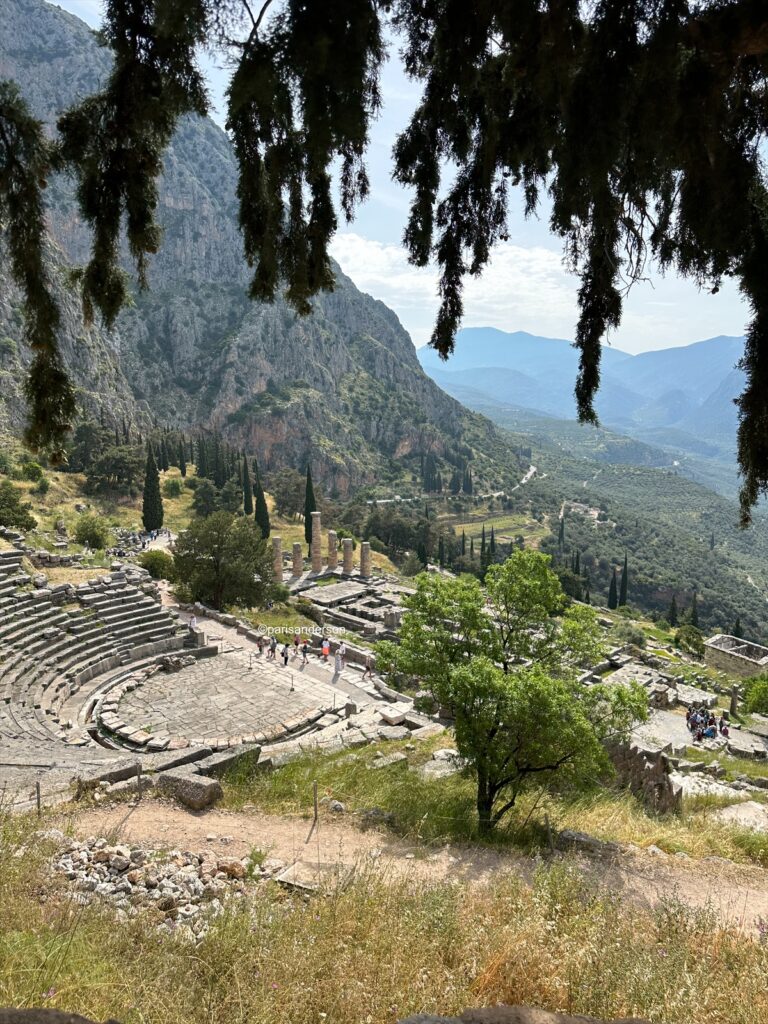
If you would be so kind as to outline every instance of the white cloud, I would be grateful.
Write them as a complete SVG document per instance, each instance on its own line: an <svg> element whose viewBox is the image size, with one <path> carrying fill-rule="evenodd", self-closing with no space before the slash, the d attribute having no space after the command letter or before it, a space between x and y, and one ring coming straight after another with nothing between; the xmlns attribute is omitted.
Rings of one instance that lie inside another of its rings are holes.
<svg viewBox="0 0 768 1024"><path fill-rule="evenodd" d="M573 338L577 315L577 278L564 270L560 252L540 245L525 247L504 242L498 246L481 277L465 279L463 326L489 326L508 331L524 330L542 336ZM741 335L748 314L735 286L727 283L716 297L700 291L691 283L671 275L636 284L626 301L622 325L609 339L614 346L632 352L684 344L719 334ZM428 342L438 307L438 273L434 266L419 268L409 265L403 246L369 239L353 232L342 232L332 242L332 254L358 287L384 302L396 312L418 347Z"/></svg>
<svg viewBox="0 0 768 1024"><path fill-rule="evenodd" d="M575 295L575 279L563 271L559 254L542 247L525 248L506 243L500 245L480 278L467 278L464 291L465 311L464 326L493 326L506 330L528 330L534 333L568 337L572 332L576 314ZM397 313L417 345L427 343L438 306L438 273L434 267L418 268L409 264L403 247L366 238L346 231L337 235L332 243L332 253L343 269L362 290L385 302Z"/></svg>

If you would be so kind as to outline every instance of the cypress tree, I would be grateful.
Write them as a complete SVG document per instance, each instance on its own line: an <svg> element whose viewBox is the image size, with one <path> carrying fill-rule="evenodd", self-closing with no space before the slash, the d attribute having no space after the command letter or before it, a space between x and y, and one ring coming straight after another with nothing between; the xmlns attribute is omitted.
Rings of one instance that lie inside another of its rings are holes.
<svg viewBox="0 0 768 1024"><path fill-rule="evenodd" d="M690 624L698 629L699 626L698 606L697 597L697 593L694 589L690 613Z"/></svg>
<svg viewBox="0 0 768 1024"><path fill-rule="evenodd" d="M740 639L742 638L742 631L740 622L740 618L738 615L732 627L730 635Z"/></svg>
<svg viewBox="0 0 768 1024"><path fill-rule="evenodd" d="M580 552L577 550L575 554L574 569L575 573L577 576L581 574L580 565Z"/></svg>
<svg viewBox="0 0 768 1024"><path fill-rule="evenodd" d="M481 560L484 560L486 555L486 537L485 526L484 523L482 527L481 540L481 550L480 552L481 556Z"/></svg>
<svg viewBox="0 0 768 1024"><path fill-rule="evenodd" d="M495 555L496 551L496 546L494 528L492 524L489 545L489 551L490 555Z"/></svg>
<svg viewBox="0 0 768 1024"><path fill-rule="evenodd" d="M474 540L472 537L470 540L470 560L474 560L475 556L474 547Z"/></svg>
<svg viewBox="0 0 768 1024"><path fill-rule="evenodd" d="M583 599L586 604L591 604L590 583L590 577L588 573L587 573L585 578L584 597Z"/></svg>
<svg viewBox="0 0 768 1024"><path fill-rule="evenodd" d="M668 611L667 619L672 627L677 627L679 619L677 603L676 598L676 594L673 594Z"/></svg>
<svg viewBox="0 0 768 1024"><path fill-rule="evenodd" d="M438 562L441 567L445 565L445 548L444 539L440 535L438 543Z"/></svg>
<svg viewBox="0 0 768 1024"><path fill-rule="evenodd" d="M619 599L618 603L620 607L627 604L628 576L628 563L627 554L625 551L625 556L621 579Z"/></svg>
<svg viewBox="0 0 768 1024"><path fill-rule="evenodd" d="M308 545L311 545L312 513L317 510L317 506L314 492L310 466L308 463L306 473L305 499L304 514L305 540Z"/></svg>
<svg viewBox="0 0 768 1024"><path fill-rule="evenodd" d="M462 530L461 547L461 552L462 556L466 556L466 535L464 530Z"/></svg>
<svg viewBox="0 0 768 1024"><path fill-rule="evenodd" d="M169 468L169 462L165 439L166 438L162 437L160 443L158 450L158 468L164 472L167 472Z"/></svg>
<svg viewBox="0 0 768 1024"><path fill-rule="evenodd" d="M710 550L714 550L715 546L715 538L714 531L712 531L710 538Z"/></svg>
<svg viewBox="0 0 768 1024"><path fill-rule="evenodd" d="M145 530L150 531L160 529L163 524L164 513L160 486L159 475L151 445L147 446L147 457L143 492L142 519Z"/></svg>
<svg viewBox="0 0 768 1024"><path fill-rule="evenodd" d="M242 476L243 502L244 515L250 515L254 513L253 492L247 460L244 452L243 454L241 470Z"/></svg>
<svg viewBox="0 0 768 1024"><path fill-rule="evenodd" d="M254 514L256 523L260 527L262 536L265 539L269 537L271 528L269 513L263 489L261 482L256 459L254 457L253 464L253 471L254 475L253 484L253 490L255 510Z"/></svg>
<svg viewBox="0 0 768 1024"><path fill-rule="evenodd" d="M183 439L179 442L178 453L178 464L182 478L185 478L187 473L187 466L185 448L185 444Z"/></svg>
<svg viewBox="0 0 768 1024"><path fill-rule="evenodd" d="M616 609L618 601L617 596L617 576L615 567L614 566L609 589L608 600L607 605L609 609Z"/></svg>
<svg viewBox="0 0 768 1024"><path fill-rule="evenodd" d="M422 566L426 566L428 561L428 557L426 547L423 541L421 539L417 544L416 553L419 560Z"/></svg>
<svg viewBox="0 0 768 1024"><path fill-rule="evenodd" d="M206 448L206 444L204 439L201 435L197 440L196 476L203 478L208 477L209 469Z"/></svg>

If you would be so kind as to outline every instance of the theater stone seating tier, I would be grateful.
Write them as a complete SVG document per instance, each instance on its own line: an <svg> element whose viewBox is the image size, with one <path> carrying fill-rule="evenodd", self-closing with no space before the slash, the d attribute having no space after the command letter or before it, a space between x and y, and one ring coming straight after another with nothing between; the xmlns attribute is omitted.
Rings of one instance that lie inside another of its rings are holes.
<svg viewBox="0 0 768 1024"><path fill-rule="evenodd" d="M22 751L18 756L32 764L44 754L49 757L77 746L96 746L85 730L76 728L80 705L93 687L85 685L124 664L183 647L186 632L152 595L158 592L145 575L134 571L130 582L124 572L116 572L76 588L69 585L32 589L32 579L22 570L20 552L0 551L0 744L5 752Z"/></svg>

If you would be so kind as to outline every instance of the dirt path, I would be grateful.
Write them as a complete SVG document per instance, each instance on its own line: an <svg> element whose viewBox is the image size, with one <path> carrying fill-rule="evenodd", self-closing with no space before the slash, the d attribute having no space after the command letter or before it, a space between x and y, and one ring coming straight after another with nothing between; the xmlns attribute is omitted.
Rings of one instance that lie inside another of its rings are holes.
<svg viewBox="0 0 768 1024"><path fill-rule="evenodd" d="M514 871L530 880L536 862L515 851L488 849L476 846L446 845L430 848L403 840L376 830L362 830L348 818L322 812L318 829L309 836L311 822L304 817L270 815L248 810L241 812L214 810L194 814L152 798L136 806L125 805L75 814L70 819L77 836L114 835L129 842L153 847L196 851L207 848L242 857L255 848L290 865L298 862L297 872L308 881L331 870L368 868L391 877L406 877L427 881L453 880L483 883L499 872ZM768 920L768 870L719 860L694 860L641 850L625 850L612 863L578 857L574 861L587 877L640 904L655 905L666 897L675 897L694 908L710 908L724 925L756 932L759 919Z"/></svg>

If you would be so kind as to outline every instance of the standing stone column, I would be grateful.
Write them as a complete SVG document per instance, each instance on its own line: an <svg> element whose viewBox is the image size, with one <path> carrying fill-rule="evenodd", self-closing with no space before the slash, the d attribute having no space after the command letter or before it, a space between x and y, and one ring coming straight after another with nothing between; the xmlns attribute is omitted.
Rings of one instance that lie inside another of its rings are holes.
<svg viewBox="0 0 768 1024"><path fill-rule="evenodd" d="M321 524L321 514L318 510L311 513L312 520L311 525L311 558L312 572L319 573L322 568L322 547Z"/></svg>
<svg viewBox="0 0 768 1024"><path fill-rule="evenodd" d="M282 583L283 577L282 542L281 536L272 536L273 569L276 582Z"/></svg>
<svg viewBox="0 0 768 1024"><path fill-rule="evenodd" d="M739 691L739 686L735 684L731 686L730 705L730 717L736 717L738 711Z"/></svg>
<svg viewBox="0 0 768 1024"><path fill-rule="evenodd" d="M293 577L300 577L303 572L303 550L300 542L293 543L292 552L293 563L292 572Z"/></svg>
<svg viewBox="0 0 768 1024"><path fill-rule="evenodd" d="M334 570L337 568L338 560L338 546L337 533L333 530L329 530L328 535L328 570Z"/></svg>
<svg viewBox="0 0 768 1024"><path fill-rule="evenodd" d="M371 551L369 542L361 542L360 559L360 576L364 578L370 577L371 573Z"/></svg>
<svg viewBox="0 0 768 1024"><path fill-rule="evenodd" d="M346 575L351 575L353 568L353 539L344 537L342 540L343 550L343 573Z"/></svg>

